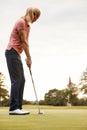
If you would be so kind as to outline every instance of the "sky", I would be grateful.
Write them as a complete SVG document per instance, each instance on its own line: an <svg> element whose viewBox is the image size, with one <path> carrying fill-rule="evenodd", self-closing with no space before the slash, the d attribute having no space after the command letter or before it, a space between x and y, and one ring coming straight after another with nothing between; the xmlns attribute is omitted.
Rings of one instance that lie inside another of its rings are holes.
<svg viewBox="0 0 87 130"><path fill-rule="evenodd" d="M0 3L0 57L0 71L4 74L6 78L5 82L8 88L10 94L10 81L4 53L7 45L9 41L10 34L15 23L20 17L24 15L27 8L32 6L35 7L39 8L41 11L41 15L37 22L36 22L31 25L31 29L30 33L29 38L30 51L32 59L32 72L36 90L37 91L38 99L44 99L44 95L50 90L55 88L58 89L62 89L66 88L68 83L69 77L70 76L73 83L78 84L80 81L82 73L87 67L87 0L1 0ZM24 51L21 56L24 68L24 71L26 80L24 92L24 99L31 100L35 100L35 96L32 84L31 79L28 68L25 62L26 55L25 57Z"/></svg>

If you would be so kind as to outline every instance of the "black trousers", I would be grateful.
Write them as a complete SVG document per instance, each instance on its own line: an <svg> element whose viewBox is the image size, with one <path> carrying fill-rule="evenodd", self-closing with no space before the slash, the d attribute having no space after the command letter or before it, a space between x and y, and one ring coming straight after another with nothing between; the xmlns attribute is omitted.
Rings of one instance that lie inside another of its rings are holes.
<svg viewBox="0 0 87 130"><path fill-rule="evenodd" d="M22 109L23 94L24 89L25 79L24 74L23 67L22 63L21 58L16 51L12 48L11 50L6 50L5 53L7 64L8 69L10 77L11 82L11 86L10 99L10 110L9 108L10 112L12 110L18 109Z"/></svg>

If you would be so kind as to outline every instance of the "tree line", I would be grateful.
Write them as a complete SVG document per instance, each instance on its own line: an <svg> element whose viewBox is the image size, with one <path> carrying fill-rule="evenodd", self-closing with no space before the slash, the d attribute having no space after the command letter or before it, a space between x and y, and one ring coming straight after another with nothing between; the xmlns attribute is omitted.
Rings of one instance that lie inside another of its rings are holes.
<svg viewBox="0 0 87 130"><path fill-rule="evenodd" d="M84 72L82 74L81 79L78 85L77 85L71 81L71 79L69 76L69 82L66 87L65 89L59 90L55 88L51 90L49 90L46 94L45 92L44 99L45 100L40 100L39 103L41 105L46 105L61 106L87 106L87 67ZM0 106L8 106L9 104L9 94L6 86L4 80L5 82L5 77L0 71ZM37 104L36 100L35 102L23 100L23 104ZM80 93L82 93L83 97L82 95L82 98L79 98ZM84 96L85 93L85 98Z"/></svg>

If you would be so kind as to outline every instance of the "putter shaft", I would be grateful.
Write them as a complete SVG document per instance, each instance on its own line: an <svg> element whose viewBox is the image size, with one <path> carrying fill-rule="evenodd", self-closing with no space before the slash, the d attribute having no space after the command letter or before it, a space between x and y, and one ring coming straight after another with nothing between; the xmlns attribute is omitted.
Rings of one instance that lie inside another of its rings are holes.
<svg viewBox="0 0 87 130"><path fill-rule="evenodd" d="M39 103L36 91L34 82L32 74L31 68L29 68L30 73L33 86L33 87L35 94L38 107L38 114L41 114L40 110Z"/></svg>

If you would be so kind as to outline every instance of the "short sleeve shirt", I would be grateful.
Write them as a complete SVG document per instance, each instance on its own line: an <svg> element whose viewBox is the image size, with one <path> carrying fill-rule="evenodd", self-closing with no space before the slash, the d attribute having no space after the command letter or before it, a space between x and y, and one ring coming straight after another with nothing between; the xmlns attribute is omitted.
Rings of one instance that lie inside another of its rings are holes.
<svg viewBox="0 0 87 130"><path fill-rule="evenodd" d="M20 56L20 54L21 54L23 50L23 46L19 35L19 31L21 30L25 30L26 32L26 39L28 42L29 31L30 33L30 27L27 23L23 18L21 18L15 23L17 24L15 24L10 37L9 43L7 47L7 50L11 50L9 49L14 48Z"/></svg>

